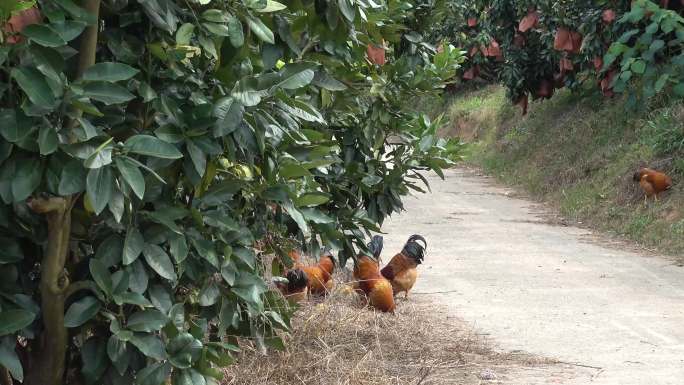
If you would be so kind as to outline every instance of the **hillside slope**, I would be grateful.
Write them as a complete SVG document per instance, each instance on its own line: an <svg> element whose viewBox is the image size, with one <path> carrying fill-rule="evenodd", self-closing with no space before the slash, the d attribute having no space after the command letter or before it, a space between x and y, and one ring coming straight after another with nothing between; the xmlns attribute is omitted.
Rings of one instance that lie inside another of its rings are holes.
<svg viewBox="0 0 684 385"><path fill-rule="evenodd" d="M492 86L462 93L445 103L449 124L442 134L461 137L471 144L466 160L505 182L525 189L534 197L556 206L564 217L612 233L632 239L644 245L672 254L683 254L684 246L684 160L684 105L662 102L641 112L628 111L620 100L608 100L598 97L580 97L563 91L549 101L531 104L529 114L525 117L505 100L503 88ZM632 180L633 171L644 165L663 170L673 176L674 186L659 202L644 202L642 192Z"/></svg>

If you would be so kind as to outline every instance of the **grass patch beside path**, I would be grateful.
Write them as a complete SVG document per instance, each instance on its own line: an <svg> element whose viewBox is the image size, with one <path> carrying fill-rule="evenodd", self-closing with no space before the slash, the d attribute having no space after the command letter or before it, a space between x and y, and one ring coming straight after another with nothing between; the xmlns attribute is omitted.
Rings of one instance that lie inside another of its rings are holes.
<svg viewBox="0 0 684 385"><path fill-rule="evenodd" d="M482 384L515 384L520 371L530 370L559 369L547 361L523 354L505 354L494 351L478 336L453 317L448 317L441 308L424 297L415 296L407 301L399 300L396 315L379 313L363 306L356 295L344 289L341 283L333 294L324 300L305 304L293 318L293 334L286 339L286 351L270 353L265 357L249 346L244 346L236 364L226 369L223 385L287 385L291 384L324 385L351 385ZM492 373L494 377L482 379Z"/></svg>
<svg viewBox="0 0 684 385"><path fill-rule="evenodd" d="M521 187L535 198L552 204L568 219L582 222L600 230L628 238L663 252L678 255L684 254L684 138L684 106L680 103L661 103L646 112L629 112L621 101L612 101L597 97L580 97L562 91L548 101L531 103L528 116L521 117L519 110L505 101L504 90L495 85L474 91L464 92L450 99L443 108L450 123L442 134L459 136L470 143L466 160L508 184ZM674 183L672 190L663 195L660 202L644 204L641 191L631 178L634 171L644 165L663 170L672 176Z"/></svg>

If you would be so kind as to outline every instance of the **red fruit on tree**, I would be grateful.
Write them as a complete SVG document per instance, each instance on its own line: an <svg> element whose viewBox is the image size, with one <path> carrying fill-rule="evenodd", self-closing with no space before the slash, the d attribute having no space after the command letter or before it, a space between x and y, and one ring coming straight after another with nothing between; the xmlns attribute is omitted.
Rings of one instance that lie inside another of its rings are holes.
<svg viewBox="0 0 684 385"><path fill-rule="evenodd" d="M379 65L383 65L386 63L386 59L384 45L378 47L371 43L367 44L367 54L370 61L375 64Z"/></svg>
<svg viewBox="0 0 684 385"><path fill-rule="evenodd" d="M604 23L608 24L612 23L615 19L616 18L616 14L614 10L610 9L607 9L603 11L602 15L602 19Z"/></svg>
<svg viewBox="0 0 684 385"><path fill-rule="evenodd" d="M537 26L539 19L539 15L534 9L533 11L529 11L527 15L520 21L519 25L518 30L523 33Z"/></svg>

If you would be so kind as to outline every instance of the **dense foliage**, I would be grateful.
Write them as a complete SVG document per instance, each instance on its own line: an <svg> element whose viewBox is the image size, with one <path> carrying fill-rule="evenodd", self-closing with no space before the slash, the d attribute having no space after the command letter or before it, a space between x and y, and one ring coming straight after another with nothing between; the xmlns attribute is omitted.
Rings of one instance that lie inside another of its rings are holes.
<svg viewBox="0 0 684 385"><path fill-rule="evenodd" d="M271 0L41 0L3 2L0 8L3 29L0 56L0 284L0 384L16 381L37 385L84 383L159 385L171 377L174 384L214 384L220 377L219 367L230 364L240 338L253 338L259 348L283 346L275 330L289 328L290 310L279 296L270 291L263 279L262 253L282 255L290 240L298 240L315 254L322 243L338 251L343 264L388 215L402 209L402 195L423 189L422 170L441 171L459 151L459 143L436 138L437 124L414 112L410 104L424 93L440 92L464 58L448 43L437 49L424 41L419 28L410 24L419 8L407 1L327 0L278 2Z"/></svg>
<svg viewBox="0 0 684 385"><path fill-rule="evenodd" d="M618 92L629 91L633 105L643 97L647 98L661 92L673 92L679 96L684 96L684 85L680 85L683 62L681 48L684 36L684 20L680 15L682 5L679 1L615 0L588 1L516 0L478 1L445 0L436 6L436 24L442 26L433 32L431 39L447 38L467 50L470 59L462 70L462 79L469 80L479 76L489 79L495 78L507 88L509 98L526 110L528 95L534 99L551 97L555 89L565 87L573 89L599 88L606 97Z"/></svg>

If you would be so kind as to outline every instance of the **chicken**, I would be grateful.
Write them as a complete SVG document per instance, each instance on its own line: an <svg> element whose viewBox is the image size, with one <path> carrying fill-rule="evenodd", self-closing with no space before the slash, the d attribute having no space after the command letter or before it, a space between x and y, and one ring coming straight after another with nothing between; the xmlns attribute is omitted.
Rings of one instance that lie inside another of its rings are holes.
<svg viewBox="0 0 684 385"><path fill-rule="evenodd" d="M416 282L417 276L417 266L422 263L427 245L426 239L419 235L412 235L405 244L403 250L392 258L388 264L380 271L382 275L391 282L394 295L404 291L406 299L408 294ZM422 245L417 242L422 242Z"/></svg>
<svg viewBox="0 0 684 385"><path fill-rule="evenodd" d="M295 250L293 250L288 254L294 262L294 267L302 270L306 276L308 290L310 294L319 295L324 295L332 291L333 285L332 275L334 270L335 264L331 253L327 249L322 253L317 264L312 266L304 265L301 261L301 256L299 252Z"/></svg>
<svg viewBox="0 0 684 385"><path fill-rule="evenodd" d="M633 176L633 180L639 183L645 194L645 200L653 196L656 201L658 194L671 188L672 182L671 178L665 174L661 172L647 168L640 168Z"/></svg>
<svg viewBox="0 0 684 385"><path fill-rule="evenodd" d="M280 282L275 283L280 291L287 299L297 303L306 299L308 291L307 282L308 279L306 274L303 270L296 268L287 271L286 276L287 280L287 284Z"/></svg>
<svg viewBox="0 0 684 385"><path fill-rule="evenodd" d="M395 308L394 296L391 283L380 274L377 258L379 257L383 244L383 240L381 236L374 236L368 246L375 259L365 255L359 255L356 259L353 274L355 282L355 289L367 297L370 305L383 312L394 312Z"/></svg>

